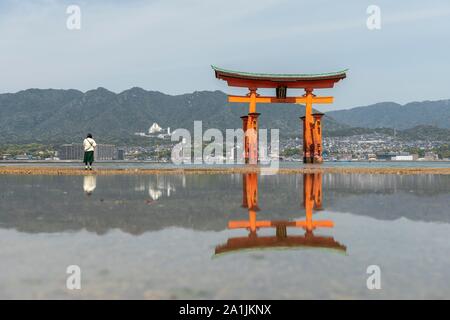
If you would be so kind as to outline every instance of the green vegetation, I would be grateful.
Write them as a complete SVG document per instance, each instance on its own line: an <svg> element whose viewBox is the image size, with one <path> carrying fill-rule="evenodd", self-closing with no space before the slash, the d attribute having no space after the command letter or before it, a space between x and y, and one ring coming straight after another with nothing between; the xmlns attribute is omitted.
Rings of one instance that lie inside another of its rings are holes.
<svg viewBox="0 0 450 320"><path fill-rule="evenodd" d="M9 156L13 157L26 154L35 157L46 158L53 157L55 153L54 147L41 144L31 143L32 144L16 145L14 144L0 145L0 156L7 155L11 155Z"/></svg>
<svg viewBox="0 0 450 320"><path fill-rule="evenodd" d="M164 150L159 151L156 153L156 157L159 159L170 159L171 157L171 151L170 149L166 149Z"/></svg>
<svg viewBox="0 0 450 320"><path fill-rule="evenodd" d="M449 158L450 158L450 144L444 144L437 148L433 150L433 151L437 153L440 159Z"/></svg>
<svg viewBox="0 0 450 320"><path fill-rule="evenodd" d="M300 150L297 148L287 148L283 150L280 155L284 157L288 157L299 156L300 154Z"/></svg>
<svg viewBox="0 0 450 320"><path fill-rule="evenodd" d="M450 129L450 100L440 100L438 101L431 101L413 102L403 105L391 102L385 102L374 104L369 106L354 108L346 110L340 110L327 112L328 115L337 121L350 127L378 128L382 127L389 128L395 128L398 130L403 130L420 126L433 126L439 128L445 128Z"/></svg>
<svg viewBox="0 0 450 320"><path fill-rule="evenodd" d="M97 143L133 146L149 146L156 143L154 139L135 135L136 132L146 132L152 123L156 122L164 128L171 127L172 131L178 128L185 128L193 134L194 121L203 120L203 131L209 128L217 128L223 131L230 128L241 128L241 123L239 117L247 113L248 108L246 104L227 104L227 95L219 91L204 91L174 96L138 88L133 88L117 94L101 87L84 93L78 90L30 89L11 94L0 94L0 144L11 145L17 144L32 145L32 144L57 146L66 143L81 143L88 132L92 133ZM323 117L323 133L325 137L349 136L362 134L377 133L393 136L396 127L395 137L405 140L417 140L450 142L450 105L449 100L410 103L404 106L393 103L381 103L365 107L328 112ZM258 110L261 114L259 121L259 128L279 129L281 138L301 136L301 120L298 118L304 114L304 108L298 105L288 104L258 104Z"/></svg>
<svg viewBox="0 0 450 320"><path fill-rule="evenodd" d="M345 128L334 130L329 131L331 130L326 131L324 127L324 135L328 137L342 137L358 135L369 134L373 134L378 133L376 134L394 135L394 129L388 128L379 128L373 129L369 128L353 127L348 127L350 128Z"/></svg>
<svg viewBox="0 0 450 320"><path fill-rule="evenodd" d="M426 150L420 148L414 147L410 147L412 148L407 148L403 151L408 152L411 154L418 154L419 158L423 158L425 155Z"/></svg>
<svg viewBox="0 0 450 320"><path fill-rule="evenodd" d="M226 129L242 127L240 117L247 113L248 106L244 104L229 104L225 93L218 91L205 91L175 96L168 95L158 92L144 90L140 88L133 88L117 94L100 87L85 93L75 90L50 90L31 89L12 94L0 94L0 144L22 144L35 143L55 145L82 141L88 132L92 133L98 143L109 143L118 145L143 146L151 141L147 138L133 135L137 132L146 132L154 121L164 128L171 127L172 131L178 128L184 128L193 133L194 121L203 120L203 131L209 128L218 128L224 133ZM261 113L259 128L278 128L282 136L300 133L301 123L299 117L305 109L293 104L270 105L260 104L257 111ZM324 115L324 128L328 130L341 129L347 127Z"/></svg>
<svg viewBox="0 0 450 320"><path fill-rule="evenodd" d="M403 139L412 141L416 140L429 141L450 141L450 129L436 128L438 127L421 125L412 128L401 131L398 133L398 137Z"/></svg>

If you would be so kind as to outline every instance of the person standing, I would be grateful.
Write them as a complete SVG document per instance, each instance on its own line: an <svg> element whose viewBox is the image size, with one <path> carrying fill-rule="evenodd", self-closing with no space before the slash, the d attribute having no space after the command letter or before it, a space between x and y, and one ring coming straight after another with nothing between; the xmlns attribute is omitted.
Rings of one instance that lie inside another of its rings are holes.
<svg viewBox="0 0 450 320"><path fill-rule="evenodd" d="M92 164L94 161L94 152L97 145L91 134L89 133L86 138L83 142L84 152L84 158L85 170L92 170Z"/></svg>

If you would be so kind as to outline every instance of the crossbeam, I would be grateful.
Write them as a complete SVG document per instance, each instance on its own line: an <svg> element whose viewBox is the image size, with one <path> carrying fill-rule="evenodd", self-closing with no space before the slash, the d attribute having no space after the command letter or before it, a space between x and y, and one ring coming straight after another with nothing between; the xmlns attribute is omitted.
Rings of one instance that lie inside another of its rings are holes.
<svg viewBox="0 0 450 320"><path fill-rule="evenodd" d="M248 220L234 221L229 221L228 226L229 230L230 229L259 228L275 228L280 226L291 227L304 228L310 230L317 228L334 228L334 223L330 220L311 220L307 219L302 221L288 221L281 223L275 221L263 220L253 222Z"/></svg>
<svg viewBox="0 0 450 320"><path fill-rule="evenodd" d="M293 97L288 97L281 99L276 97L266 96L257 96L253 98L250 96L246 96L228 95L228 103L249 103L254 101L256 103L280 103L301 104L305 104L308 102L307 97L303 96ZM313 96L310 102L317 104L329 104L333 103L333 96L325 96L321 97Z"/></svg>

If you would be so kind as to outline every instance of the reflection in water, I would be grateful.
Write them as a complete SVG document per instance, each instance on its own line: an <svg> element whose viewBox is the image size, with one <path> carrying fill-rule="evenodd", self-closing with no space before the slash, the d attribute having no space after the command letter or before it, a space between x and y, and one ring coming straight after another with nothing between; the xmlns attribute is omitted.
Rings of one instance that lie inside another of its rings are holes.
<svg viewBox="0 0 450 320"><path fill-rule="evenodd" d="M242 187L244 175L229 175L97 176L96 187L88 202L83 186L92 185L93 176L0 176L0 229L12 229L30 233L48 233L86 230L98 234L104 234L115 229L134 235L176 227L198 231L225 231L230 220L243 220L242 210L236 210L242 202ZM262 210L257 212L259 220L293 220L304 216L299 197L303 184L315 187L309 194L316 194L315 212L319 209L322 196L326 207L325 215L331 214L336 225L341 213L350 213L354 216L371 218L380 221L395 221L404 218L410 221L450 224L450 216L448 208L448 196L450 188L450 176L440 175L403 176L399 175L347 175L322 174L322 192L319 184L305 181L311 178L307 175L258 176L258 204ZM148 197L153 187L163 195L156 201ZM343 231L341 223L338 230L332 230L334 236ZM163 187L157 190L158 180ZM352 189L352 183L358 187ZM137 190L142 185L142 192Z"/></svg>
<svg viewBox="0 0 450 320"><path fill-rule="evenodd" d="M139 181L139 184L135 185L134 190L137 192L144 192L148 186L148 191L149 199L147 199L147 202L152 202L157 200L163 196L170 197L172 193L176 192L176 189L173 183L169 180L167 176L156 175L150 177L148 182L143 181Z"/></svg>
<svg viewBox="0 0 450 320"><path fill-rule="evenodd" d="M259 175L224 174L206 175L182 174L153 176L127 175L107 176L87 177L79 176L0 176L0 298L34 299L39 298L115 299L119 298L250 299L378 298L393 299L450 298L449 254L442 254L450 251L449 175L345 175L333 174L311 175ZM61 276L69 264L79 264L89 277L81 292L65 290L65 280ZM382 268L383 290L366 290L366 268L374 263ZM150 206L148 202L150 190L159 190L163 195ZM252 252L236 255L236 250L269 248L262 255ZM86 197L83 185L97 186L90 197ZM347 254L322 254L324 246ZM212 248L222 243L216 250L221 259L211 259ZM336 228L321 229L333 225L324 219L332 219ZM299 252L293 248L313 248ZM218 253L232 251L225 257ZM280 253L276 248L288 249Z"/></svg>
<svg viewBox="0 0 450 320"><path fill-rule="evenodd" d="M167 180L165 176L158 176L157 174L156 179L151 179L149 182L148 189L149 195L152 200L157 200L165 194L168 197L170 197L172 192L173 194L176 190L174 186L171 182Z"/></svg>
<svg viewBox="0 0 450 320"><path fill-rule="evenodd" d="M85 193L90 196L94 191L96 188L96 176L94 175L85 175L83 181L83 188Z"/></svg>
<svg viewBox="0 0 450 320"><path fill-rule="evenodd" d="M313 210L322 210L322 173L304 174L303 183L303 205L305 209L305 220L257 220L258 202L258 175L254 173L243 174L243 202L242 207L247 208L248 212L248 220L237 221L233 220L228 223L228 229L246 229L250 231L247 237L243 237L229 238L226 244L217 246L215 250L215 255L245 249L254 249L302 247L331 248L346 252L346 247L328 236L318 236L314 235L313 231L318 228L332 228L335 224L330 220L313 220ZM273 228L277 231L275 236L258 236L257 231L261 228ZM302 228L306 231L303 236L287 234L287 227Z"/></svg>

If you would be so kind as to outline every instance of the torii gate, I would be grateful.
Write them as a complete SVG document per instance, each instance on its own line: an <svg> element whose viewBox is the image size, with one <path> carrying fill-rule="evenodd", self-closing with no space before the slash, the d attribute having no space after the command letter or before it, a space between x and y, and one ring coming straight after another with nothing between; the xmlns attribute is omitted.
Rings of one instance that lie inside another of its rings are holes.
<svg viewBox="0 0 450 320"><path fill-rule="evenodd" d="M305 209L305 220L299 220L282 223L284 226L297 227L303 228L308 231L312 231L317 228L334 228L334 223L330 220L313 220L313 210L322 210L322 173L303 174L303 205ZM259 210L258 203L258 178L257 173L247 173L243 175L243 202L242 207L247 208L249 216L248 220L236 221L230 221L228 225L229 229L247 228L252 233L256 233L258 228L265 228L276 227L281 224L274 221L257 220L256 215Z"/></svg>
<svg viewBox="0 0 450 320"><path fill-rule="evenodd" d="M322 177L321 173L309 174L304 174L303 203L305 210L305 220L282 221L262 220L257 221L258 201L258 178L257 173L248 173L243 175L243 207L247 208L248 212L248 220L234 221L229 221L228 226L229 229L246 229L250 232L247 237L240 237L228 239L227 243L216 247L215 254L219 254L236 250L256 248L281 247L296 247L300 246L330 248L346 251L346 247L338 242L332 237L326 236L316 236L313 231L317 228L333 228L334 224L332 220L313 220L313 210L322 210ZM258 236L257 231L261 228L276 228L276 236ZM305 235L288 236L287 231L287 227L302 228L305 230Z"/></svg>
<svg viewBox="0 0 450 320"><path fill-rule="evenodd" d="M234 87L244 87L249 89L249 93L245 96L241 96L229 95L227 100L231 103L249 103L249 111L247 116L241 117L243 121L243 129L245 133L245 152L244 156L247 163L254 164L258 163L258 116L260 115L256 110L256 103L284 103L305 104L305 118L303 121L303 159L305 163L320 163L323 161L322 156L322 141L320 121L321 119L321 114L314 115L312 105L315 104L329 104L333 102L333 97L319 97L312 93L314 89L333 88L335 83L346 77L347 69L339 72L316 74L267 74L233 71L211 66L215 72L216 78L227 81L228 85ZM264 96L260 96L256 91L260 88L276 88L276 97ZM305 95L297 97L287 97L287 89L305 89Z"/></svg>

